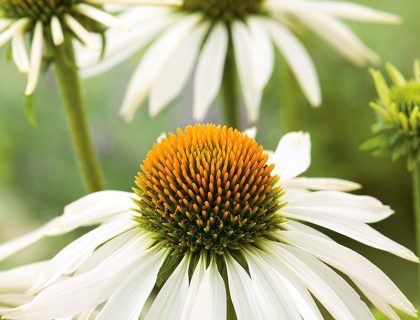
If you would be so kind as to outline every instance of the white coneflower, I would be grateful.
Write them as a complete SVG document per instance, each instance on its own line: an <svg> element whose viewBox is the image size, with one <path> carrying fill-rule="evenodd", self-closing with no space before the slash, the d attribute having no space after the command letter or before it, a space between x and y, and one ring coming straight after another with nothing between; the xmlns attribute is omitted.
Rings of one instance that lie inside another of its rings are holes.
<svg viewBox="0 0 420 320"><path fill-rule="evenodd" d="M63 44L66 36L71 35L89 47L95 50L100 50L101 46L97 38L92 35L96 33L103 33L106 27L124 28L123 24L113 16L100 7L110 1L102 0L2 0L0 4L0 47L11 41L13 59L17 66L19 71L28 75L28 81L25 94L30 96L35 90L40 72L45 49L48 45L59 46ZM28 39L30 44L28 49Z"/></svg>
<svg viewBox="0 0 420 320"><path fill-rule="evenodd" d="M131 8L121 18L134 29L129 35L111 31L107 35L107 48L104 60L97 65L97 57L88 53L80 57L81 66L93 66L85 71L86 76L95 75L120 62L151 42L129 83L121 109L121 114L128 120L132 119L137 109L149 95L149 112L153 117L181 93L194 69L194 118L202 121L223 83L227 85L228 94L233 95L231 83L236 77L234 73L236 68L238 73L249 121L255 121L258 117L262 93L273 72L274 56L273 46L275 46L290 66L303 91L312 105L317 106L321 104L321 95L315 67L308 53L300 41L292 32L293 25L301 24L320 36L347 58L358 65L379 61L378 56L364 45L357 37L340 19L345 19L375 23L395 23L400 20L397 16L352 3L329 1L285 0L186 0L182 1L167 1L159 7L145 8Z"/></svg>
<svg viewBox="0 0 420 320"><path fill-rule="evenodd" d="M340 244L302 221L329 229L365 244L415 262L419 259L409 250L387 238L368 225L387 218L394 212L375 198L348 194L343 191L358 188L357 184L336 179L297 178L310 165L310 143L308 133L291 133L283 137L276 151L268 153L251 137L236 130L210 125L195 125L161 139L148 154L137 176L135 194L108 191L90 195L70 205L63 216L50 223L40 233L69 231L77 225L101 222L100 226L71 243L49 261L29 291L36 296L29 303L2 312L7 319L55 319L64 317L82 319L169 319L322 319L316 300L336 319L373 319L372 313L358 293L341 275L346 275L375 306L392 319L398 319L393 307L415 316L416 310L403 294L384 273L367 259ZM18 240L5 245L10 249L16 242L18 250L21 246ZM136 206L135 212L131 210L130 198L134 198Z"/></svg>

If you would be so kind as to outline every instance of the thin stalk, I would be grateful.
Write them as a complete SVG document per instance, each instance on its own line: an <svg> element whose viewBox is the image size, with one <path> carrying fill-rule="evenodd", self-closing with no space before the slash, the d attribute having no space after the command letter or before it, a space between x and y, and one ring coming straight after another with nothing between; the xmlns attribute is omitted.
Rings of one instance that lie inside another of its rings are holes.
<svg viewBox="0 0 420 320"><path fill-rule="evenodd" d="M224 68L223 81L222 87L223 95L223 102L224 124L230 127L238 128L239 123L238 114L238 97L236 92L235 77L236 72L233 46L230 42L228 49L227 55Z"/></svg>
<svg viewBox="0 0 420 320"><path fill-rule="evenodd" d="M55 73L61 93L71 133L73 143L81 175L83 179L88 192L93 192L103 190L103 180L94 149L92 139L89 133L88 122L85 113L85 108L81 92L81 88L80 81L77 70L73 45L69 36L63 45L58 47L52 46L52 50L54 57Z"/></svg>
<svg viewBox="0 0 420 320"><path fill-rule="evenodd" d="M298 87L295 80L293 75L287 64L283 64L282 67L282 82L283 84L281 88L282 92L282 110L281 114L282 118L281 125L283 133L294 131L302 130L302 119L303 115L301 111L299 97Z"/></svg>
<svg viewBox="0 0 420 320"><path fill-rule="evenodd" d="M413 174L413 181L414 203L415 221L416 227L416 234L417 252L417 256L419 256L420 258L420 164L417 162L414 169ZM418 287L418 300L420 303L420 264L418 267L418 283L417 281Z"/></svg>

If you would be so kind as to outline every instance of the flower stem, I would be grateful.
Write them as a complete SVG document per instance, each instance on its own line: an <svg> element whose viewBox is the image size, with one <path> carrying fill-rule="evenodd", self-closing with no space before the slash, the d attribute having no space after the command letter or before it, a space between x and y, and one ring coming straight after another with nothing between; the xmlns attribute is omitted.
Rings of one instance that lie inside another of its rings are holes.
<svg viewBox="0 0 420 320"><path fill-rule="evenodd" d="M238 120L238 98L236 93L235 78L235 60L234 55L233 46L230 42L228 49L227 55L225 63L222 88L223 94L224 120L226 125L230 127L238 128L239 121Z"/></svg>
<svg viewBox="0 0 420 320"><path fill-rule="evenodd" d="M414 204L416 231L417 254L420 258L420 164L417 162L414 169L413 174L413 184L414 200ZM418 295L419 293L418 301L420 301L420 264L418 267Z"/></svg>
<svg viewBox="0 0 420 320"><path fill-rule="evenodd" d="M84 103L81 92L81 87L76 65L73 45L71 40L66 40L65 43L58 47L52 46L52 50L54 57L55 70L70 128L76 156L78 160L79 168L87 190L93 192L103 190L103 180L93 146L92 138L89 133L87 118L86 119Z"/></svg>
<svg viewBox="0 0 420 320"><path fill-rule="evenodd" d="M282 90L283 97L282 100L282 110L281 114L282 118L281 125L283 133L286 133L292 131L302 130L302 116L303 114L300 109L299 94L297 89L297 85L291 70L289 68L285 63L282 67L282 83L283 81Z"/></svg>

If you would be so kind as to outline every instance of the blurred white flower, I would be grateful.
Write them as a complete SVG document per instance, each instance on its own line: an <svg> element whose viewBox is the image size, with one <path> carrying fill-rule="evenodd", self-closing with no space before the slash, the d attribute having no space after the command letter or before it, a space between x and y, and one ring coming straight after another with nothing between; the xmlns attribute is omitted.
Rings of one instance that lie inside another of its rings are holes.
<svg viewBox="0 0 420 320"><path fill-rule="evenodd" d="M0 254L2 258L45 236L68 232L79 226L97 223L101 225L68 245L44 266L28 293L36 295L33 300L16 308L1 311L7 319L54 319L61 318L138 320L141 314L144 319L226 319L230 300L237 319L323 319L314 298L336 319L374 319L371 311L359 295L341 275L346 275L374 305L391 319L398 319L393 307L414 316L417 312L404 295L384 273L367 259L302 222L329 229L372 247L418 263L418 258L409 250L384 236L368 225L386 219L394 212L375 198L344 193L360 186L354 183L335 179L298 178L310 165L310 135L301 132L286 134L275 152L264 152L252 137L235 130L209 125L198 125L161 138L149 153L136 179L136 194L113 191L100 192L86 196L65 208L64 214L36 232L36 236L18 239L0 246ZM150 293L156 285L160 288L157 296ZM13 275L0 283L12 284ZM131 199L135 200L137 210L133 212Z"/></svg>
<svg viewBox="0 0 420 320"><path fill-rule="evenodd" d="M19 71L27 75L28 80L25 95L31 95L36 87L41 69L43 57L49 46L59 46L63 44L66 36L74 37L90 48L100 51L101 47L100 41L94 34L104 32L107 27L121 29L127 28L112 15L105 11L101 6L110 2L105 0L3 0L0 3L0 47L11 41L12 57Z"/></svg>
<svg viewBox="0 0 420 320"><path fill-rule="evenodd" d="M344 56L358 65L377 62L379 57L364 45L357 37L340 19L344 19L375 23L399 23L399 17L360 5L346 2L301 0L195 0L169 1L149 1L153 4L160 3L162 7L141 7L131 8L120 18L134 29L130 34L122 34L113 30L107 33L107 48L104 59L98 64L97 55L85 52L80 54L79 61L85 76L92 76L103 72L150 44L143 56L129 83L121 109L121 114L130 121L141 104L149 95L149 110L152 117L158 113L181 93L192 73L194 73L194 118L199 121L203 119L219 91L223 78L226 56L232 56L235 62L249 120L254 121L258 119L262 93L272 75L275 57L273 46L277 48L291 68L305 95L313 106L318 106L321 102L320 87L315 67L308 53L300 41L291 30L300 24L322 37Z"/></svg>

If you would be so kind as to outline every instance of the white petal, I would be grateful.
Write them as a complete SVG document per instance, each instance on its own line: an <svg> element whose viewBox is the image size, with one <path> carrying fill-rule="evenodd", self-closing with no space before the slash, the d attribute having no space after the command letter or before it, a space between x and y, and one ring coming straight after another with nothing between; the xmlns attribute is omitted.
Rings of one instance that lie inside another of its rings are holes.
<svg viewBox="0 0 420 320"><path fill-rule="evenodd" d="M186 256L181 262L165 283L159 292L145 318L145 320L172 319L180 319L187 298L189 286L189 279L188 272L190 257Z"/></svg>
<svg viewBox="0 0 420 320"><path fill-rule="evenodd" d="M82 3L80 3L75 6L75 10L83 15L92 19L108 27L112 28L116 28L124 31L128 31L128 27L118 19L112 15L107 13L104 11L89 5Z"/></svg>
<svg viewBox="0 0 420 320"><path fill-rule="evenodd" d="M141 265L127 277L108 301L103 309L96 318L96 320L120 319L129 320L135 320L139 319L140 314L147 299L155 285L158 273L166 257L165 253L152 251L142 258Z"/></svg>
<svg viewBox="0 0 420 320"><path fill-rule="evenodd" d="M40 262L26 265L5 271L0 271L0 292L26 292L35 282L40 273L47 265L48 261Z"/></svg>
<svg viewBox="0 0 420 320"><path fill-rule="evenodd" d="M251 128L244 130L244 134L249 137L253 139L255 139L257 134L257 128L255 127L251 127Z"/></svg>
<svg viewBox="0 0 420 320"><path fill-rule="evenodd" d="M212 103L217 95L222 81L224 67L228 44L228 33L226 28L223 24L217 23L212 29L207 40L205 42L198 61L194 82L194 118L199 121L203 119Z"/></svg>
<svg viewBox="0 0 420 320"><path fill-rule="evenodd" d="M351 319L355 320L370 319L374 319L368 307L363 302L354 290L339 276L333 271L323 264L311 256L292 247L284 245L270 245L273 250L289 267L302 280L313 294L324 306L331 314L335 319Z"/></svg>
<svg viewBox="0 0 420 320"><path fill-rule="evenodd" d="M54 44L57 46L63 44L64 40L64 34L62 28L61 23L58 17L54 16L51 19L51 32Z"/></svg>
<svg viewBox="0 0 420 320"><path fill-rule="evenodd" d="M254 66L254 85L259 89L263 90L267 84L272 74L274 66L274 53L271 41L269 34L265 28L261 26L258 19L250 18L248 21L248 25L251 33L252 41L252 47L254 51L253 55L254 59L253 68Z"/></svg>
<svg viewBox="0 0 420 320"><path fill-rule="evenodd" d="M88 226L98 224L104 222L108 219L122 214L130 210L133 203L131 199L132 193L117 191L101 191L84 197L67 206L64 210L64 214L61 216L52 220L45 225L38 229L20 237L0 245L0 261L5 259L14 254L26 248L45 237L50 236L56 236L65 234L83 226Z"/></svg>
<svg viewBox="0 0 420 320"><path fill-rule="evenodd" d="M16 30L14 35L12 39L12 52L14 61L17 66L19 71L23 73L25 73L29 72L29 58L26 46L25 37L25 30L26 26L22 25L19 29Z"/></svg>
<svg viewBox="0 0 420 320"><path fill-rule="evenodd" d="M342 234L348 237L372 247L389 252L408 260L418 262L419 260L413 252L388 238L383 235L368 225L357 220L342 216L339 213L335 215L322 213L315 213L309 209L301 209L294 211L292 205L292 211L288 212L289 206L286 206L282 211L282 215L289 218L306 221L329 229Z"/></svg>
<svg viewBox="0 0 420 320"><path fill-rule="evenodd" d="M9 41L10 41L16 31L27 26L30 21L30 20L26 18L22 18L14 22L8 21L4 22L4 24L0 27L4 28L8 28L3 30L2 30L0 34L0 47L1 47Z"/></svg>
<svg viewBox="0 0 420 320"><path fill-rule="evenodd" d="M170 61L172 55L186 37L197 23L199 19L199 15L193 15L186 18L182 18L160 37L148 50L142 59L140 64L135 71L128 86L121 109L120 114L127 120L131 120L139 107L146 97L154 83L162 71L167 62Z"/></svg>
<svg viewBox="0 0 420 320"><path fill-rule="evenodd" d="M334 191L320 191L318 192L313 192L292 198L288 202L287 212L291 212L298 214L301 212L310 212L315 215L337 216L355 220L366 223L373 223L381 221L387 218L395 212L390 207L383 204L375 198L367 196L354 195L342 192Z"/></svg>
<svg viewBox="0 0 420 320"><path fill-rule="evenodd" d="M27 86L25 91L25 95L31 95L34 91L38 82L39 75L41 70L43 50L43 26L41 21L38 21L35 26L33 38L31 46L30 63L30 67L28 75L28 81Z"/></svg>
<svg viewBox="0 0 420 320"><path fill-rule="evenodd" d="M228 255L225 257L229 286L232 302L234 306L236 315L239 320L255 320L262 319L262 314L258 312L255 293L252 287L252 283L251 279L246 271L235 259Z"/></svg>
<svg viewBox="0 0 420 320"><path fill-rule="evenodd" d="M49 226L43 226L43 227L22 236L16 239L7 242L0 245L0 261L1 261L18 252L30 246L38 241L44 237L47 230Z"/></svg>
<svg viewBox="0 0 420 320"><path fill-rule="evenodd" d="M296 304L286 289L286 285L282 279L278 277L274 280L273 270L267 266L266 262L259 256L254 253L247 253L246 257L252 281L252 285L259 303L260 309L263 313L265 319L275 319L278 314L284 315L285 319L296 320L301 319L299 312L298 312Z"/></svg>
<svg viewBox="0 0 420 320"><path fill-rule="evenodd" d="M319 106L321 103L321 93L319 81L315 67L309 54L299 40L287 29L280 24L269 19L259 19L260 23L265 26L270 33L275 44L278 48L291 68L305 95L313 106Z"/></svg>
<svg viewBox="0 0 420 320"><path fill-rule="evenodd" d="M200 25L194 30L188 34L177 49L173 53L170 60L166 63L156 81L153 85L150 95L149 112L152 117L156 116L163 108L175 98L177 97L187 82L195 64L200 47L209 27L207 23L205 23Z"/></svg>
<svg viewBox="0 0 420 320"><path fill-rule="evenodd" d="M288 181L282 184L286 187L299 188L303 188L311 190L333 190L347 192L357 190L361 188L360 184L350 181L332 178L316 178L298 177L300 178L295 178Z"/></svg>
<svg viewBox="0 0 420 320"><path fill-rule="evenodd" d="M287 180L295 177L306 171L309 168L311 159L310 155L311 151L311 143L309 134L301 132L292 132L283 136L273 156L270 161L275 164L274 173L280 176L281 181Z"/></svg>
<svg viewBox="0 0 420 320"><path fill-rule="evenodd" d="M415 315L415 309L405 296L389 278L377 267L364 257L353 251L333 241L316 236L296 231L281 232L282 239L294 246L300 247L316 257L347 275L356 282L361 284L381 299L411 315Z"/></svg>
<svg viewBox="0 0 420 320"><path fill-rule="evenodd" d="M217 268L216 262L213 260L210 264L204 275L197 293L197 296L191 312L190 320L199 319L205 320L226 319L227 312L226 291L224 282Z"/></svg>
<svg viewBox="0 0 420 320"><path fill-rule="evenodd" d="M296 277L284 264L285 263L274 256L258 250L258 255L267 262L271 266L266 266L269 274L273 274L273 282L277 284L279 280L275 280L280 277L280 281L285 287L295 303L300 314L304 320L310 320L323 319L323 318L316 304L311 295L304 285L301 280Z"/></svg>
<svg viewBox="0 0 420 320"><path fill-rule="evenodd" d="M316 15L297 15L303 23L307 25L311 29L328 42L339 52L345 57L354 63L361 66L365 65L367 63L377 63L380 59L375 53L365 46L362 42L348 27L338 20L330 16L320 13Z"/></svg>
<svg viewBox="0 0 420 320"><path fill-rule="evenodd" d="M184 309L182 313L181 319L185 320L192 319L192 310L196 302L198 296L197 295L205 273L206 271L206 259L204 255L200 255L200 257L196 267L193 274L189 288L187 297L185 303Z"/></svg>
<svg viewBox="0 0 420 320"><path fill-rule="evenodd" d="M45 319L70 316L89 311L93 308L109 299L118 287L137 266L138 266L145 251L137 249L142 242L141 236L129 242L122 248L111 256L99 267L90 271L56 283L46 288L29 303L20 307L5 312L5 316L9 319Z"/></svg>
<svg viewBox="0 0 420 320"><path fill-rule="evenodd" d="M34 293L39 291L48 285L52 283L71 270L84 261L84 257L90 256L97 247L124 232L135 227L136 223L132 220L132 215L128 213L128 215L115 221L99 227L87 233L71 243L58 253L48 264L44 271L40 275L30 292Z"/></svg>
<svg viewBox="0 0 420 320"><path fill-rule="evenodd" d="M262 90L258 88L254 85L254 72L255 68L254 66L255 60L253 55L254 53L252 40L253 40L250 30L243 22L233 22L232 27L232 38L234 47L235 59L236 64L242 89L242 93L244 97L246 110L250 121L254 122L258 120L261 101Z"/></svg>
<svg viewBox="0 0 420 320"><path fill-rule="evenodd" d="M97 53L82 47L77 50L77 61L82 70L81 75L84 77L89 77L97 75L108 70L131 56L137 52L148 43L148 41L164 28L173 22L175 15L170 12L167 8L158 8L141 7L134 8L126 12L119 16L120 20L131 28L132 32L121 32L115 29L111 29L105 34L107 46L106 46L103 58Z"/></svg>
<svg viewBox="0 0 420 320"><path fill-rule="evenodd" d="M70 15L69 14L65 14L64 16L64 20L67 25L72 32L84 43L89 47L94 50L100 51L100 45L95 37L83 26L74 18Z"/></svg>
<svg viewBox="0 0 420 320"><path fill-rule="evenodd" d="M316 1L309 4L315 9L321 10L326 13L336 16L336 17L348 19L356 21L361 21L373 23L401 23L401 18L394 14L378 10L365 6L358 4L346 2L328 1Z"/></svg>

